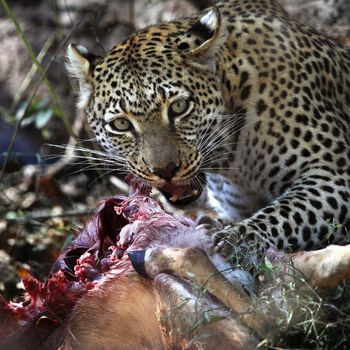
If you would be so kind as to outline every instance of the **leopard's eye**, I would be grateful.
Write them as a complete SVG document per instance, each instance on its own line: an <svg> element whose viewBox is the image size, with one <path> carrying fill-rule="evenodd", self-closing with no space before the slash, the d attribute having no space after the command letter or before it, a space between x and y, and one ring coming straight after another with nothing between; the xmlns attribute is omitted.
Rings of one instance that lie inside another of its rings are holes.
<svg viewBox="0 0 350 350"><path fill-rule="evenodd" d="M124 132L129 130L131 126L131 122L127 119L122 117L120 117L110 122L110 126L113 130L121 132Z"/></svg>
<svg viewBox="0 0 350 350"><path fill-rule="evenodd" d="M190 101L187 99L182 98L177 100L176 100L170 104L168 111L168 114L170 118L176 117L182 115L186 112L187 112L190 106Z"/></svg>

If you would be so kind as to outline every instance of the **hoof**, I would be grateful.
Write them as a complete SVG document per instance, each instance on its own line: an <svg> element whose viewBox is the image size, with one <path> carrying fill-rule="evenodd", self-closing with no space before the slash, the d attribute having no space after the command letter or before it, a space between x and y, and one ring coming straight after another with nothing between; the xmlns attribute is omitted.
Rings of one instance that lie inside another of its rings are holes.
<svg viewBox="0 0 350 350"><path fill-rule="evenodd" d="M145 267L145 251L140 251L132 251L128 252L128 255L131 262L136 272L143 277L148 278L150 278L149 277L146 272Z"/></svg>

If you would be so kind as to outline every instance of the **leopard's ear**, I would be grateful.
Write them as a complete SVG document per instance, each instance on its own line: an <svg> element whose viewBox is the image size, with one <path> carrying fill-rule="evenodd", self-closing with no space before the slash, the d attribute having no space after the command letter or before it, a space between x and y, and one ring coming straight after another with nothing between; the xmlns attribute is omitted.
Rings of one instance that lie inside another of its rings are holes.
<svg viewBox="0 0 350 350"><path fill-rule="evenodd" d="M88 52L88 51L84 46L78 45L70 44L67 49L67 61L66 66L67 70L71 76L77 80L79 88L79 91L77 104L78 108L82 108L86 107L89 101L92 94L92 87L90 83L90 75L93 65L99 58L99 57Z"/></svg>
<svg viewBox="0 0 350 350"><path fill-rule="evenodd" d="M221 28L221 23L220 14L216 7L211 7L200 19L193 24L191 26L186 32L177 38L177 49L183 58L184 57L187 62L199 68L212 69L215 64L215 56L223 42L225 41L225 34Z"/></svg>

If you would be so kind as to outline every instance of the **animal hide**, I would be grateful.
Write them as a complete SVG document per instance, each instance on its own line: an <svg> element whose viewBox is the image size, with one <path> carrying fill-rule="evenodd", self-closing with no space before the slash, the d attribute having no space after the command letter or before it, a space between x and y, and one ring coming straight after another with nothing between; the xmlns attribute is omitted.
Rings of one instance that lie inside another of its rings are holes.
<svg viewBox="0 0 350 350"><path fill-rule="evenodd" d="M65 250L55 263L46 282L42 283L31 277L24 279L26 293L23 301L19 303L3 302L0 332L1 349L19 349L24 350L41 349L122 349L211 348L225 349L233 344L235 349L255 349L256 340L249 330L231 317L230 312L224 306L177 277L159 274L154 281L141 277L134 271L127 252L143 250L154 247L167 247L182 248L195 247L210 253L210 238L203 227L197 227L193 221L183 217L175 217L164 212L158 202L146 196L136 195L128 198L112 197L103 202L93 217L78 236ZM225 261L215 254L212 258L220 270L225 270Z"/></svg>

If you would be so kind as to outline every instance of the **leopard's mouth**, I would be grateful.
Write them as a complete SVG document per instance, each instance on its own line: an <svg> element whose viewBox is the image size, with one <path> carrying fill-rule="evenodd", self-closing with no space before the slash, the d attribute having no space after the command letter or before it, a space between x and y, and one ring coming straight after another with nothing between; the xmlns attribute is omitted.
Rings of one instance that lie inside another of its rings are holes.
<svg viewBox="0 0 350 350"><path fill-rule="evenodd" d="M199 198L203 191L203 186L196 186L193 184L175 184L171 182L167 182L166 184L158 188L163 195L165 196L168 201L174 205L179 206L186 205L193 202Z"/></svg>

